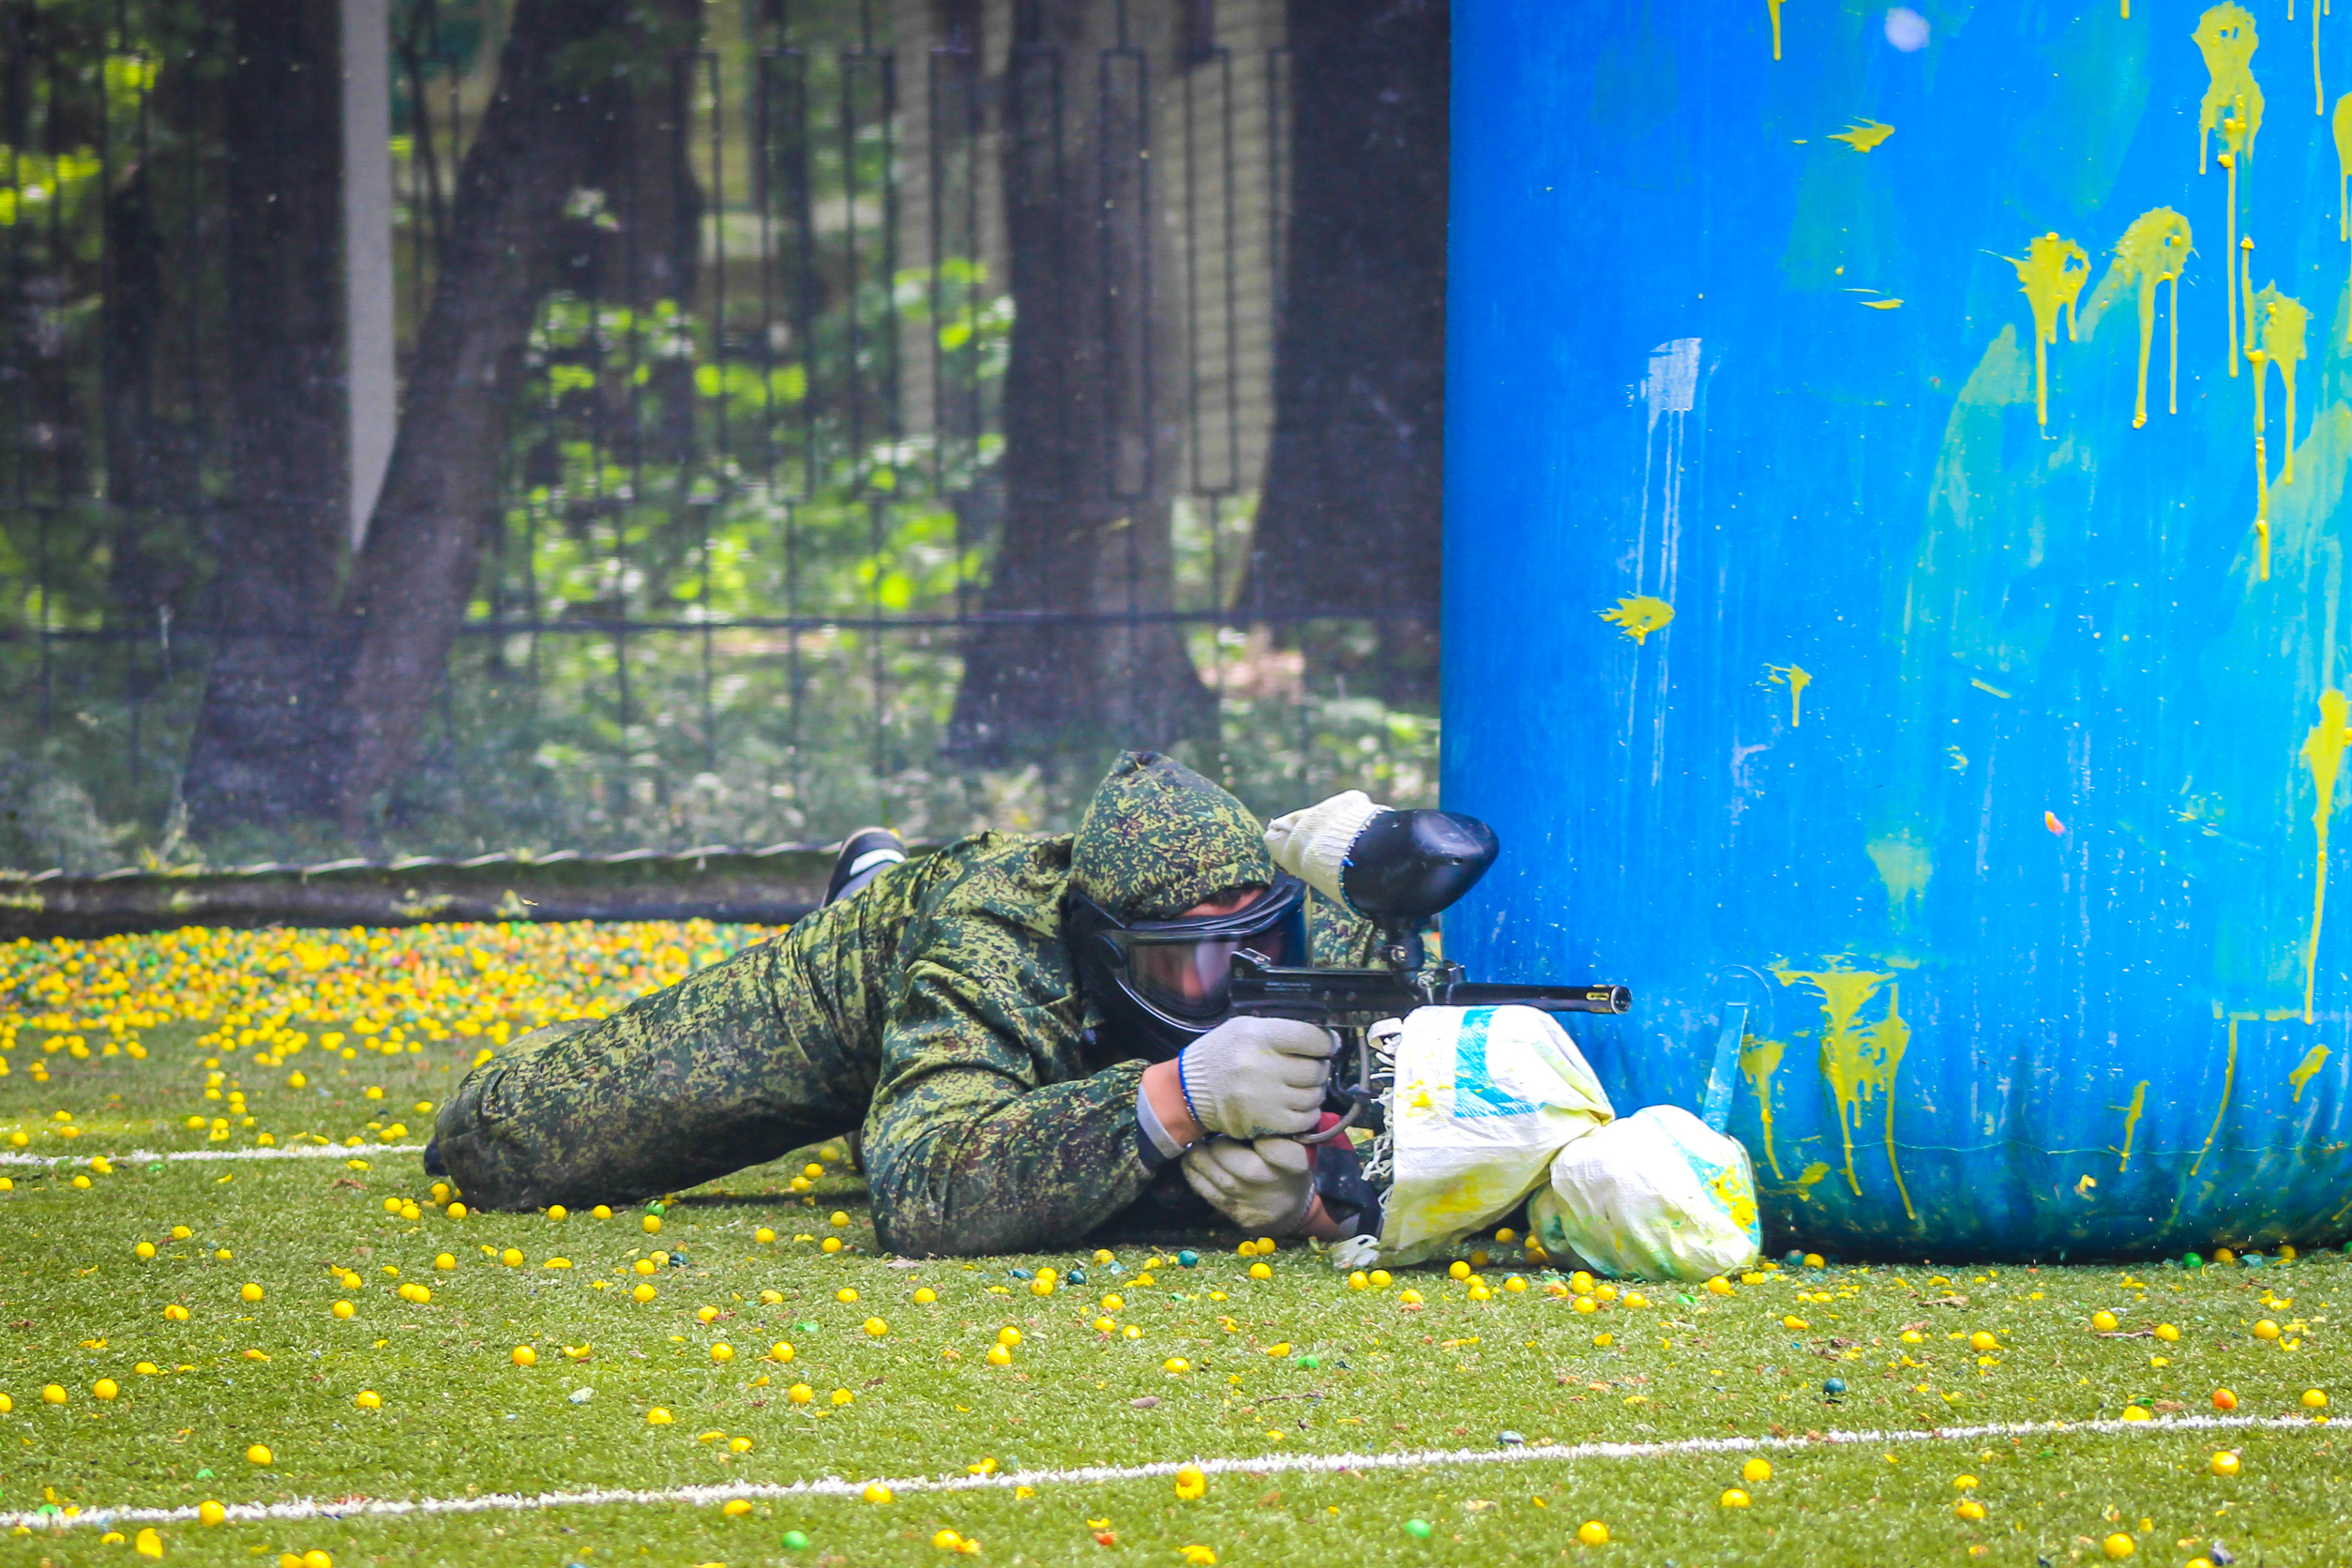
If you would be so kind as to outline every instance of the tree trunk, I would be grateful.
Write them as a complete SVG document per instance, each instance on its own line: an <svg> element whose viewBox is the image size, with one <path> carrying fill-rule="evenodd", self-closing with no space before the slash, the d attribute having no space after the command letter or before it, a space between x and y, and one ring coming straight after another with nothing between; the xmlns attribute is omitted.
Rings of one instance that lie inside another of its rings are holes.
<svg viewBox="0 0 2352 1568"><path fill-rule="evenodd" d="M1445 0L1288 0L1294 112L1289 235L1275 372L1275 419L1243 606L1281 614L1375 607L1419 615L1422 625L1383 626L1384 645L1419 656L1392 670L1391 696L1415 695L1435 677L1427 642L1436 623L1440 583L1450 17Z"/></svg>
<svg viewBox="0 0 2352 1568"><path fill-rule="evenodd" d="M1215 700L1199 680L1176 625L1129 619L1171 606L1170 507L1179 435L1174 400L1153 387L1180 364L1173 327L1180 302L1165 243L1164 192L1149 188L1151 98L1175 60L1170 4L1111 6L1097 0L1021 0L1001 105L1009 270L1016 314L1004 389L1004 523L983 611L1003 618L971 632L948 744L965 761L1002 766L1109 743L1162 746L1209 731ZM1094 618L1058 625L1045 618L1063 613ZM1123 50L1116 30L1123 8L1129 27Z"/></svg>
<svg viewBox="0 0 2352 1568"><path fill-rule="evenodd" d="M166 436L156 416L156 360L158 328L166 305L163 286L164 245L155 221L149 168L134 167L107 197L105 243L113 278L105 319L104 367L107 489L113 534L110 565L112 596L127 619L143 626L173 589L159 546L158 504L172 493L161 471Z"/></svg>
<svg viewBox="0 0 2352 1568"><path fill-rule="evenodd" d="M219 631L195 725L182 787L193 820L203 830L247 822L271 824L317 812L327 798L329 751L317 744L332 688L324 609L332 602L341 559L345 463L340 319L339 18L335 0L234 0L230 23L234 64L224 90L228 311L234 351L227 368L234 487L217 512L213 556L219 564L213 619Z"/></svg>
<svg viewBox="0 0 2352 1568"><path fill-rule="evenodd" d="M195 438L188 425L162 412L174 252L161 228L158 165L148 162L133 167L106 198L106 252L113 280L105 314L104 369L107 487L112 539L109 565L111 598L129 627L155 633L159 611L177 606L195 574L191 534L201 493ZM175 83L176 91L159 91L149 110L158 128L184 136L193 133L196 105L187 85ZM131 687L143 696L160 671L142 663L133 646L127 653Z"/></svg>
<svg viewBox="0 0 2352 1568"><path fill-rule="evenodd" d="M347 825L354 828L410 758L474 587L485 527L496 515L500 469L527 341L563 243L565 199L586 177L590 149L604 134L615 73L633 68L668 75L666 57L630 59L623 39L629 8L624 0L521 0L501 56L498 87L460 173L448 241L405 394L403 417L384 483L344 605L354 655L341 700L349 729L344 765L333 797Z"/></svg>

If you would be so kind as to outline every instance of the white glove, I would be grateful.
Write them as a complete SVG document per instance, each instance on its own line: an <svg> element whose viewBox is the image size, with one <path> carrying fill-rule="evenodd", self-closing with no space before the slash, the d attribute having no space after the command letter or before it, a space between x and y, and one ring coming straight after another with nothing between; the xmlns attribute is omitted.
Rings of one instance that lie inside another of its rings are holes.
<svg viewBox="0 0 2352 1568"><path fill-rule="evenodd" d="M1312 1130L1321 1111L1334 1041L1327 1032L1314 1025L1291 1019L1244 1017L1228 1019L1185 1048L1177 1061L1186 1106L1203 1129L1243 1140L1303 1133Z"/></svg>
<svg viewBox="0 0 2352 1568"><path fill-rule="evenodd" d="M1183 1171L1192 1189L1244 1230L1276 1236L1293 1233L1307 1217L1313 1201L1312 1155L1305 1146L1290 1138L1268 1138L1250 1144L1233 1139L1217 1139L1194 1146L1183 1156Z"/></svg>
<svg viewBox="0 0 2352 1568"><path fill-rule="evenodd" d="M1349 908L1340 882L1349 852L1367 822L1390 807L1373 803L1362 791L1349 791L1276 819L1265 829L1264 841L1269 853L1278 866L1304 880L1316 890Z"/></svg>

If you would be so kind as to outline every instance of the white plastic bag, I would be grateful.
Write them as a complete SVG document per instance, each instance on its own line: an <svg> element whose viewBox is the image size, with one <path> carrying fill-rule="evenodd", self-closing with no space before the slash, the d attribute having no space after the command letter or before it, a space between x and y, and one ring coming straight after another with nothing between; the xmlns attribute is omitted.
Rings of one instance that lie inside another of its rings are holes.
<svg viewBox="0 0 2352 1568"><path fill-rule="evenodd" d="M1566 1145L1550 1164L1549 1184L1529 1202L1530 1234L1554 1258L1577 1257L1597 1272L1653 1279L1702 1280L1752 1265L1759 1254L1760 1236L1753 1167L1744 1147L1679 1107L1661 1105L1642 1108Z"/></svg>
<svg viewBox="0 0 2352 1568"><path fill-rule="evenodd" d="M1373 1175L1382 1164L1393 1171L1379 1237L1356 1239L1334 1256L1343 1267L1414 1262L1500 1219L1543 1182L1557 1153L1609 1121L1613 1113L1605 1093L1574 1042L1549 1014L1524 1006L1470 1008L1424 1007L1408 1016L1395 1038L1395 1081L1386 1131L1375 1143Z"/></svg>

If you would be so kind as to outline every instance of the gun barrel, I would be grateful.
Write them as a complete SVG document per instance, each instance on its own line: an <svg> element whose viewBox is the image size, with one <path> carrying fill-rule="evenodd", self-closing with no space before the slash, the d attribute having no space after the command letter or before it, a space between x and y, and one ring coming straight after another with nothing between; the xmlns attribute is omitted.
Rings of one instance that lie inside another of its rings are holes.
<svg viewBox="0 0 2352 1568"><path fill-rule="evenodd" d="M1458 982L1449 988L1445 1000L1450 1005L1525 1005L1547 1011L1621 1015L1630 1011L1633 1000L1630 988L1621 985L1603 984L1570 986L1522 986L1506 983Z"/></svg>
<svg viewBox="0 0 2352 1568"><path fill-rule="evenodd" d="M1620 1015L1629 1012L1634 999L1628 987L1611 984L1556 986L1469 982L1445 978L1449 971L1423 971L1417 978L1391 971L1299 969L1266 966L1246 951L1233 957L1229 998L1236 1012L1304 1017L1335 1022L1399 1017L1427 1003L1462 1006L1526 1005L1547 1011Z"/></svg>

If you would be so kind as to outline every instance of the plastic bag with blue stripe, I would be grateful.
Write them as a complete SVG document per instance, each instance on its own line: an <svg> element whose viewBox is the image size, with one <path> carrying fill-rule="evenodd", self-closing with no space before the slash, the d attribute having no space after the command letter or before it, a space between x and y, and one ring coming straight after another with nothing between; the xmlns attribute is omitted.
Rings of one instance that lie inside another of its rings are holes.
<svg viewBox="0 0 2352 1568"><path fill-rule="evenodd" d="M1380 1233L1342 1244L1334 1256L1344 1268L1416 1262L1500 1220L1545 1182L1555 1155L1610 1121L1614 1111L1586 1060L1555 1018L1534 1008L1504 1007L1421 1007L1379 1039L1384 1054L1393 1052L1391 1086L1383 1095L1386 1125L1372 1146L1365 1174L1387 1184Z"/></svg>

